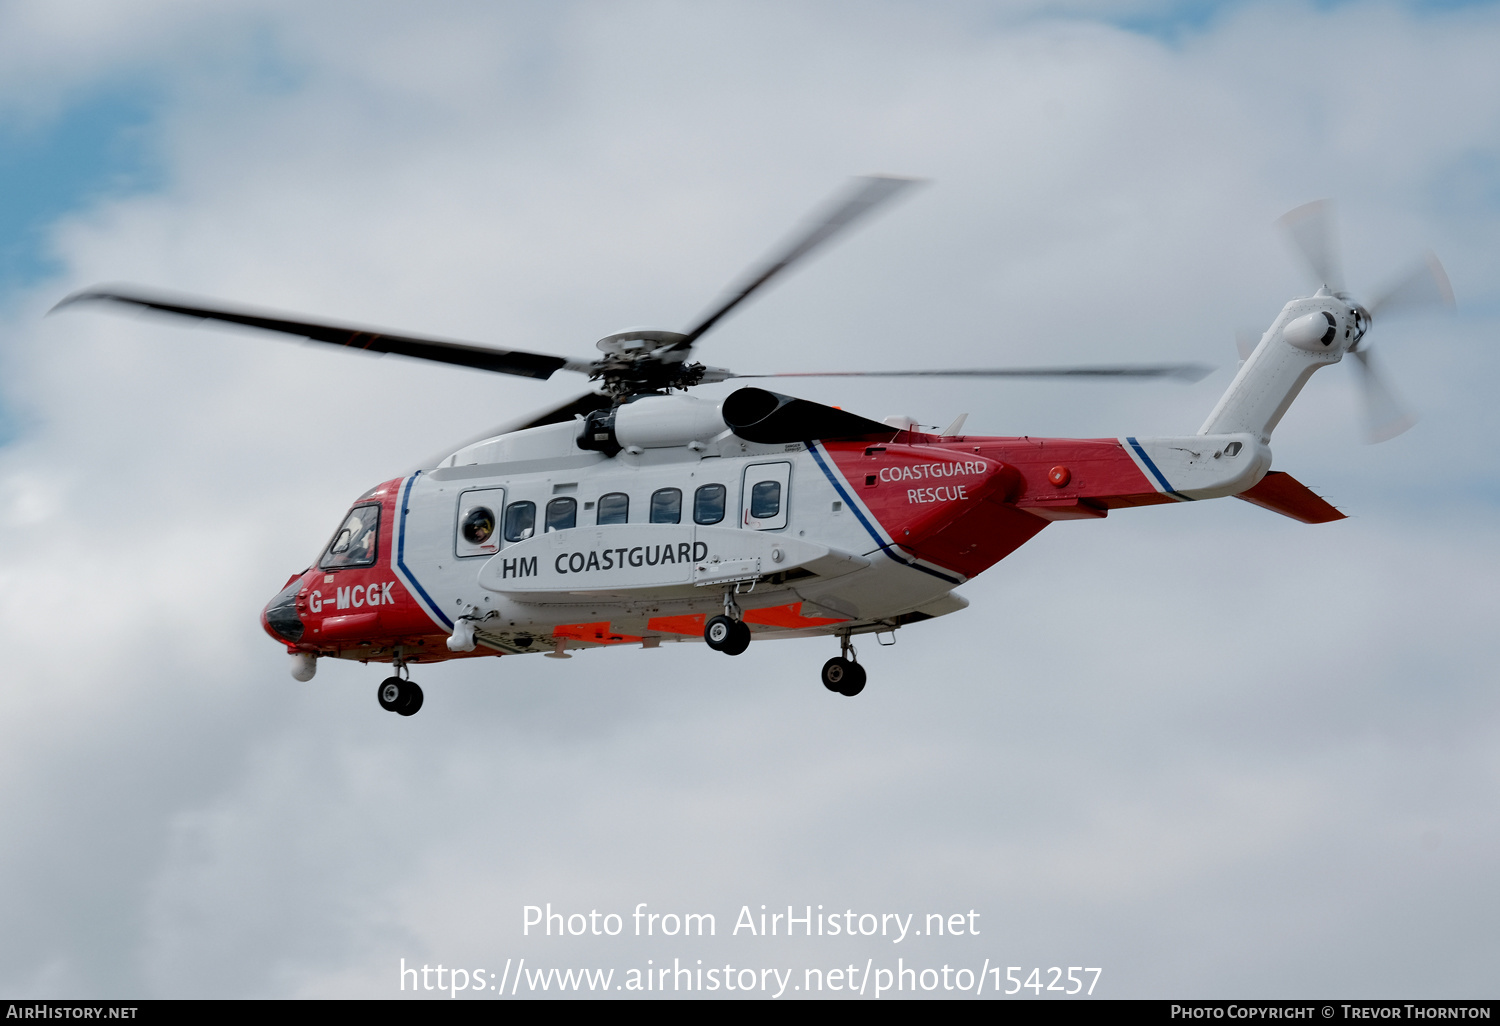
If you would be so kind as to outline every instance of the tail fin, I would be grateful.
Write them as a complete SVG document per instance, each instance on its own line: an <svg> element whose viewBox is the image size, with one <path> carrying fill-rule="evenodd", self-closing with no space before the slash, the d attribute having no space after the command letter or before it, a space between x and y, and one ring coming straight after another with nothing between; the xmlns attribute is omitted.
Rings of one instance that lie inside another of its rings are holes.
<svg viewBox="0 0 1500 1026"><path fill-rule="evenodd" d="M1199 434L1249 433L1267 444L1275 427L1316 369L1339 361L1359 340L1360 310L1325 289L1308 298L1290 301L1241 366L1240 370L1199 431Z"/></svg>
<svg viewBox="0 0 1500 1026"><path fill-rule="evenodd" d="M1285 472L1269 471L1256 485L1236 496L1246 501L1305 523L1325 523L1347 518L1344 514Z"/></svg>

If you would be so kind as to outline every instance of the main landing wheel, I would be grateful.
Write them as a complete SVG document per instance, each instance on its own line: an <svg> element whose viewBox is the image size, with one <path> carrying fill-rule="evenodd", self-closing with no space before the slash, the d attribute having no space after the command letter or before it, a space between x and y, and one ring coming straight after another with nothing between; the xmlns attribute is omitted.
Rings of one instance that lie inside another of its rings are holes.
<svg viewBox="0 0 1500 1026"><path fill-rule="evenodd" d="M380 684L377 693L378 700L382 708L406 716L414 715L422 707L424 696L421 688L413 682L393 676L388 678Z"/></svg>
<svg viewBox="0 0 1500 1026"><path fill-rule="evenodd" d="M704 632L705 642L713 649L729 655L737 655L746 651L751 639L751 631L745 623L718 614L707 621Z"/></svg>
<svg viewBox="0 0 1500 1026"><path fill-rule="evenodd" d="M821 677L823 684L829 691L841 694L847 697L854 697L862 691L866 682L866 672L859 664L841 657L836 657L827 661L822 668Z"/></svg>

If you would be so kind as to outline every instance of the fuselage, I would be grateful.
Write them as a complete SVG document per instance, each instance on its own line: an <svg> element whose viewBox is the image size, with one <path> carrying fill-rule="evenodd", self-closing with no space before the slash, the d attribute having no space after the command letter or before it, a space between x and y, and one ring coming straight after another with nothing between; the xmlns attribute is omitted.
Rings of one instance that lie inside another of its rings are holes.
<svg viewBox="0 0 1500 1026"><path fill-rule="evenodd" d="M767 444L749 441L723 429L708 438L658 439L653 447L631 446L611 454L580 447L578 421L506 434L465 447L433 469L386 481L358 499L315 565L291 579L262 615L267 630L293 652L384 662L429 662L462 656L544 652L599 646L702 640L705 621L732 603L755 639L887 631L966 607L954 588L1001 560L1056 519L1102 519L1109 509L1233 493L1254 483L1269 465L1269 454L1246 435L1193 439L1198 450L1185 457L1166 440L945 437L898 429L855 439ZM1195 459L1200 495L1172 484L1169 460ZM449 644L457 627L472 627L472 652ZM652 402L712 405L686 396L663 396Z"/></svg>

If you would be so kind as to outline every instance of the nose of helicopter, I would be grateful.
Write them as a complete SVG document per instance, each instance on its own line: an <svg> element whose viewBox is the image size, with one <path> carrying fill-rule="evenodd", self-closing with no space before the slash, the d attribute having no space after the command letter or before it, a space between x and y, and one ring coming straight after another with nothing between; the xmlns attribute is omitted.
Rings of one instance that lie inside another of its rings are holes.
<svg viewBox="0 0 1500 1026"><path fill-rule="evenodd" d="M297 644L303 636L305 627L297 611L297 595L302 583L303 574L295 574L286 585L263 609L261 618L263 626L270 635L277 640L290 644Z"/></svg>

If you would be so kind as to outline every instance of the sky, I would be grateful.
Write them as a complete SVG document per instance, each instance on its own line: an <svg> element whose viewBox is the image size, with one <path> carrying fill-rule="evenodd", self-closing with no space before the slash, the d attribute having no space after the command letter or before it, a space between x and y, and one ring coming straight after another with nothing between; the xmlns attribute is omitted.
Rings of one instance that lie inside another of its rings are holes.
<svg viewBox="0 0 1500 1026"><path fill-rule="evenodd" d="M399 970L440 964L492 983L502 971L587 969L750 968L771 987L709 996L797 997L807 969L934 969L1095 967L1101 997L1492 997L1500 940L1500 701L1496 697L1497 327L1500 323L1500 6L1489 3L678 3L437 4L10 0L0 5L0 641L9 656L0 703L0 994L11 997L444 997ZM1102 437L1193 433L1234 373L1236 331L1260 332L1310 281L1272 222L1302 202L1336 199L1350 287L1367 298L1431 247L1452 277L1458 312L1379 323L1370 342L1419 424L1385 445L1363 446L1351 369L1323 370L1276 430L1274 460L1351 516L1309 527L1234 500L1117 511L1102 522L1056 524L961 591L969 609L859 646L870 684L856 700L828 694L816 679L832 640L757 644L733 660L696 645L426 667L421 714L395 718L373 700L382 669L324 661L312 682L296 683L257 615L290 574L305 568L355 497L431 452L580 390L579 380L528 381L85 310L44 315L65 294L101 282L131 282L350 321L586 358L595 339L634 325L681 329L854 173L918 175L927 182L738 310L699 346L703 361L745 372L1190 360L1220 368L1197 385L809 380L797 393L878 418L896 413L981 433ZM763 937L733 926L762 907L830 914L967 917L964 935ZM621 915L620 936L526 934L526 908ZM640 903L648 913L713 913L715 937L634 936Z"/></svg>

